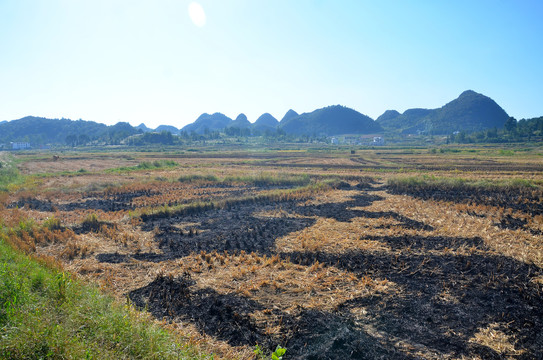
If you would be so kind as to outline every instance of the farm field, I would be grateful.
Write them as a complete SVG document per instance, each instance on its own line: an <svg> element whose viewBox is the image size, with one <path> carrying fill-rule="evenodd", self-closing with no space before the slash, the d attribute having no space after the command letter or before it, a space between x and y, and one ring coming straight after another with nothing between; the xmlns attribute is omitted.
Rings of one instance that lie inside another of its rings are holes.
<svg viewBox="0 0 543 360"><path fill-rule="evenodd" d="M446 149L438 151L423 149L334 149L302 147L281 150L231 150L223 152L203 147L190 152L67 152L54 159L51 152L20 152L13 157L23 178L0 195L0 216L3 226L14 227L30 218L36 227L7 234L8 242L26 252L56 259L68 271L113 293L119 300L151 313L158 321L220 358L253 359L255 344L270 352L278 345L287 348L285 359L502 359L535 359L543 353L543 149L505 149L490 147Z"/></svg>

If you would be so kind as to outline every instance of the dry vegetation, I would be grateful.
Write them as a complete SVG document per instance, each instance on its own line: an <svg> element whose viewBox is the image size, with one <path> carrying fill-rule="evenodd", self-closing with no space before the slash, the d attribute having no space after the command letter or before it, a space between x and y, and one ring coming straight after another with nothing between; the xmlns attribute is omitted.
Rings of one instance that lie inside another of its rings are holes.
<svg viewBox="0 0 543 360"><path fill-rule="evenodd" d="M392 150L327 153L309 151L237 153L73 155L50 162L37 157L20 157L20 167L30 177L1 196L0 216L6 227L29 219L41 225L38 230L9 233L9 241L24 251L54 258L74 273L97 284L168 322L170 327L223 358L252 358L255 343L272 350L279 344L287 348L286 358L413 358L440 359L537 358L543 352L543 167L538 149L513 156L501 156L497 150L485 149L476 152L448 153ZM178 166L137 169L141 161L174 160Z"/></svg>

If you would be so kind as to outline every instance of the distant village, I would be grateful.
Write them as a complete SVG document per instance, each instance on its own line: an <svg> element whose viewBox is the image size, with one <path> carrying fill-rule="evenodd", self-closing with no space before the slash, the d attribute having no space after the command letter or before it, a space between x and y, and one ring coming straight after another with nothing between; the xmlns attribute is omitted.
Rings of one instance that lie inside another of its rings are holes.
<svg viewBox="0 0 543 360"><path fill-rule="evenodd" d="M381 146L385 145L384 137L379 136L345 136L341 137L332 137L330 141L332 145L355 145L376 146Z"/></svg>
<svg viewBox="0 0 543 360"><path fill-rule="evenodd" d="M19 150L30 149L32 148L30 143L28 142L11 142L8 144L0 144L0 150Z"/></svg>
<svg viewBox="0 0 543 360"><path fill-rule="evenodd" d="M373 146L381 146L385 145L385 141L383 137L379 136L358 135L350 135L348 136L338 136L329 138L329 144L334 145L350 145ZM0 150L15 151L20 150L24 150L37 148L42 149L49 148L49 146L38 145L38 147L32 146L30 142L11 142L7 144L0 144Z"/></svg>

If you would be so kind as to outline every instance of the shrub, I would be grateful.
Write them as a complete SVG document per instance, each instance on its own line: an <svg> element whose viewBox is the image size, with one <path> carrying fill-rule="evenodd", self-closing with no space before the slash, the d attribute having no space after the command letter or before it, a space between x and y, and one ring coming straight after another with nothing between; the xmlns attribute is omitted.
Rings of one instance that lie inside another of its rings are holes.
<svg viewBox="0 0 543 360"><path fill-rule="evenodd" d="M58 230L62 229L61 221L53 216L48 218L43 222L43 226L49 229L50 230Z"/></svg>

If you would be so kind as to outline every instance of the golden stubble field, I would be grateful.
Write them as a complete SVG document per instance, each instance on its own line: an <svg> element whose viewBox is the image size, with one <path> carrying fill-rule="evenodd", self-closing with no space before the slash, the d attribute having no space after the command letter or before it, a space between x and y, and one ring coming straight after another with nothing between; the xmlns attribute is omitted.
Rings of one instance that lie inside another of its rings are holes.
<svg viewBox="0 0 543 360"><path fill-rule="evenodd" d="M542 157L535 151L506 157L486 149L478 152L434 153L428 151L374 150L351 152L290 151L175 154L162 153L66 154L55 160L49 153L18 156L19 167L29 178L0 199L2 221L8 225L29 218L42 225L38 231L10 235L10 241L24 250L61 263L65 269L115 294L118 299L151 312L158 320L221 358L252 358L255 344L271 350L278 344L287 348L287 358L334 358L441 359L536 358L543 352L543 194ZM393 180L407 177L430 179L431 185L395 184ZM460 179L472 185L448 187L434 179Z"/></svg>

